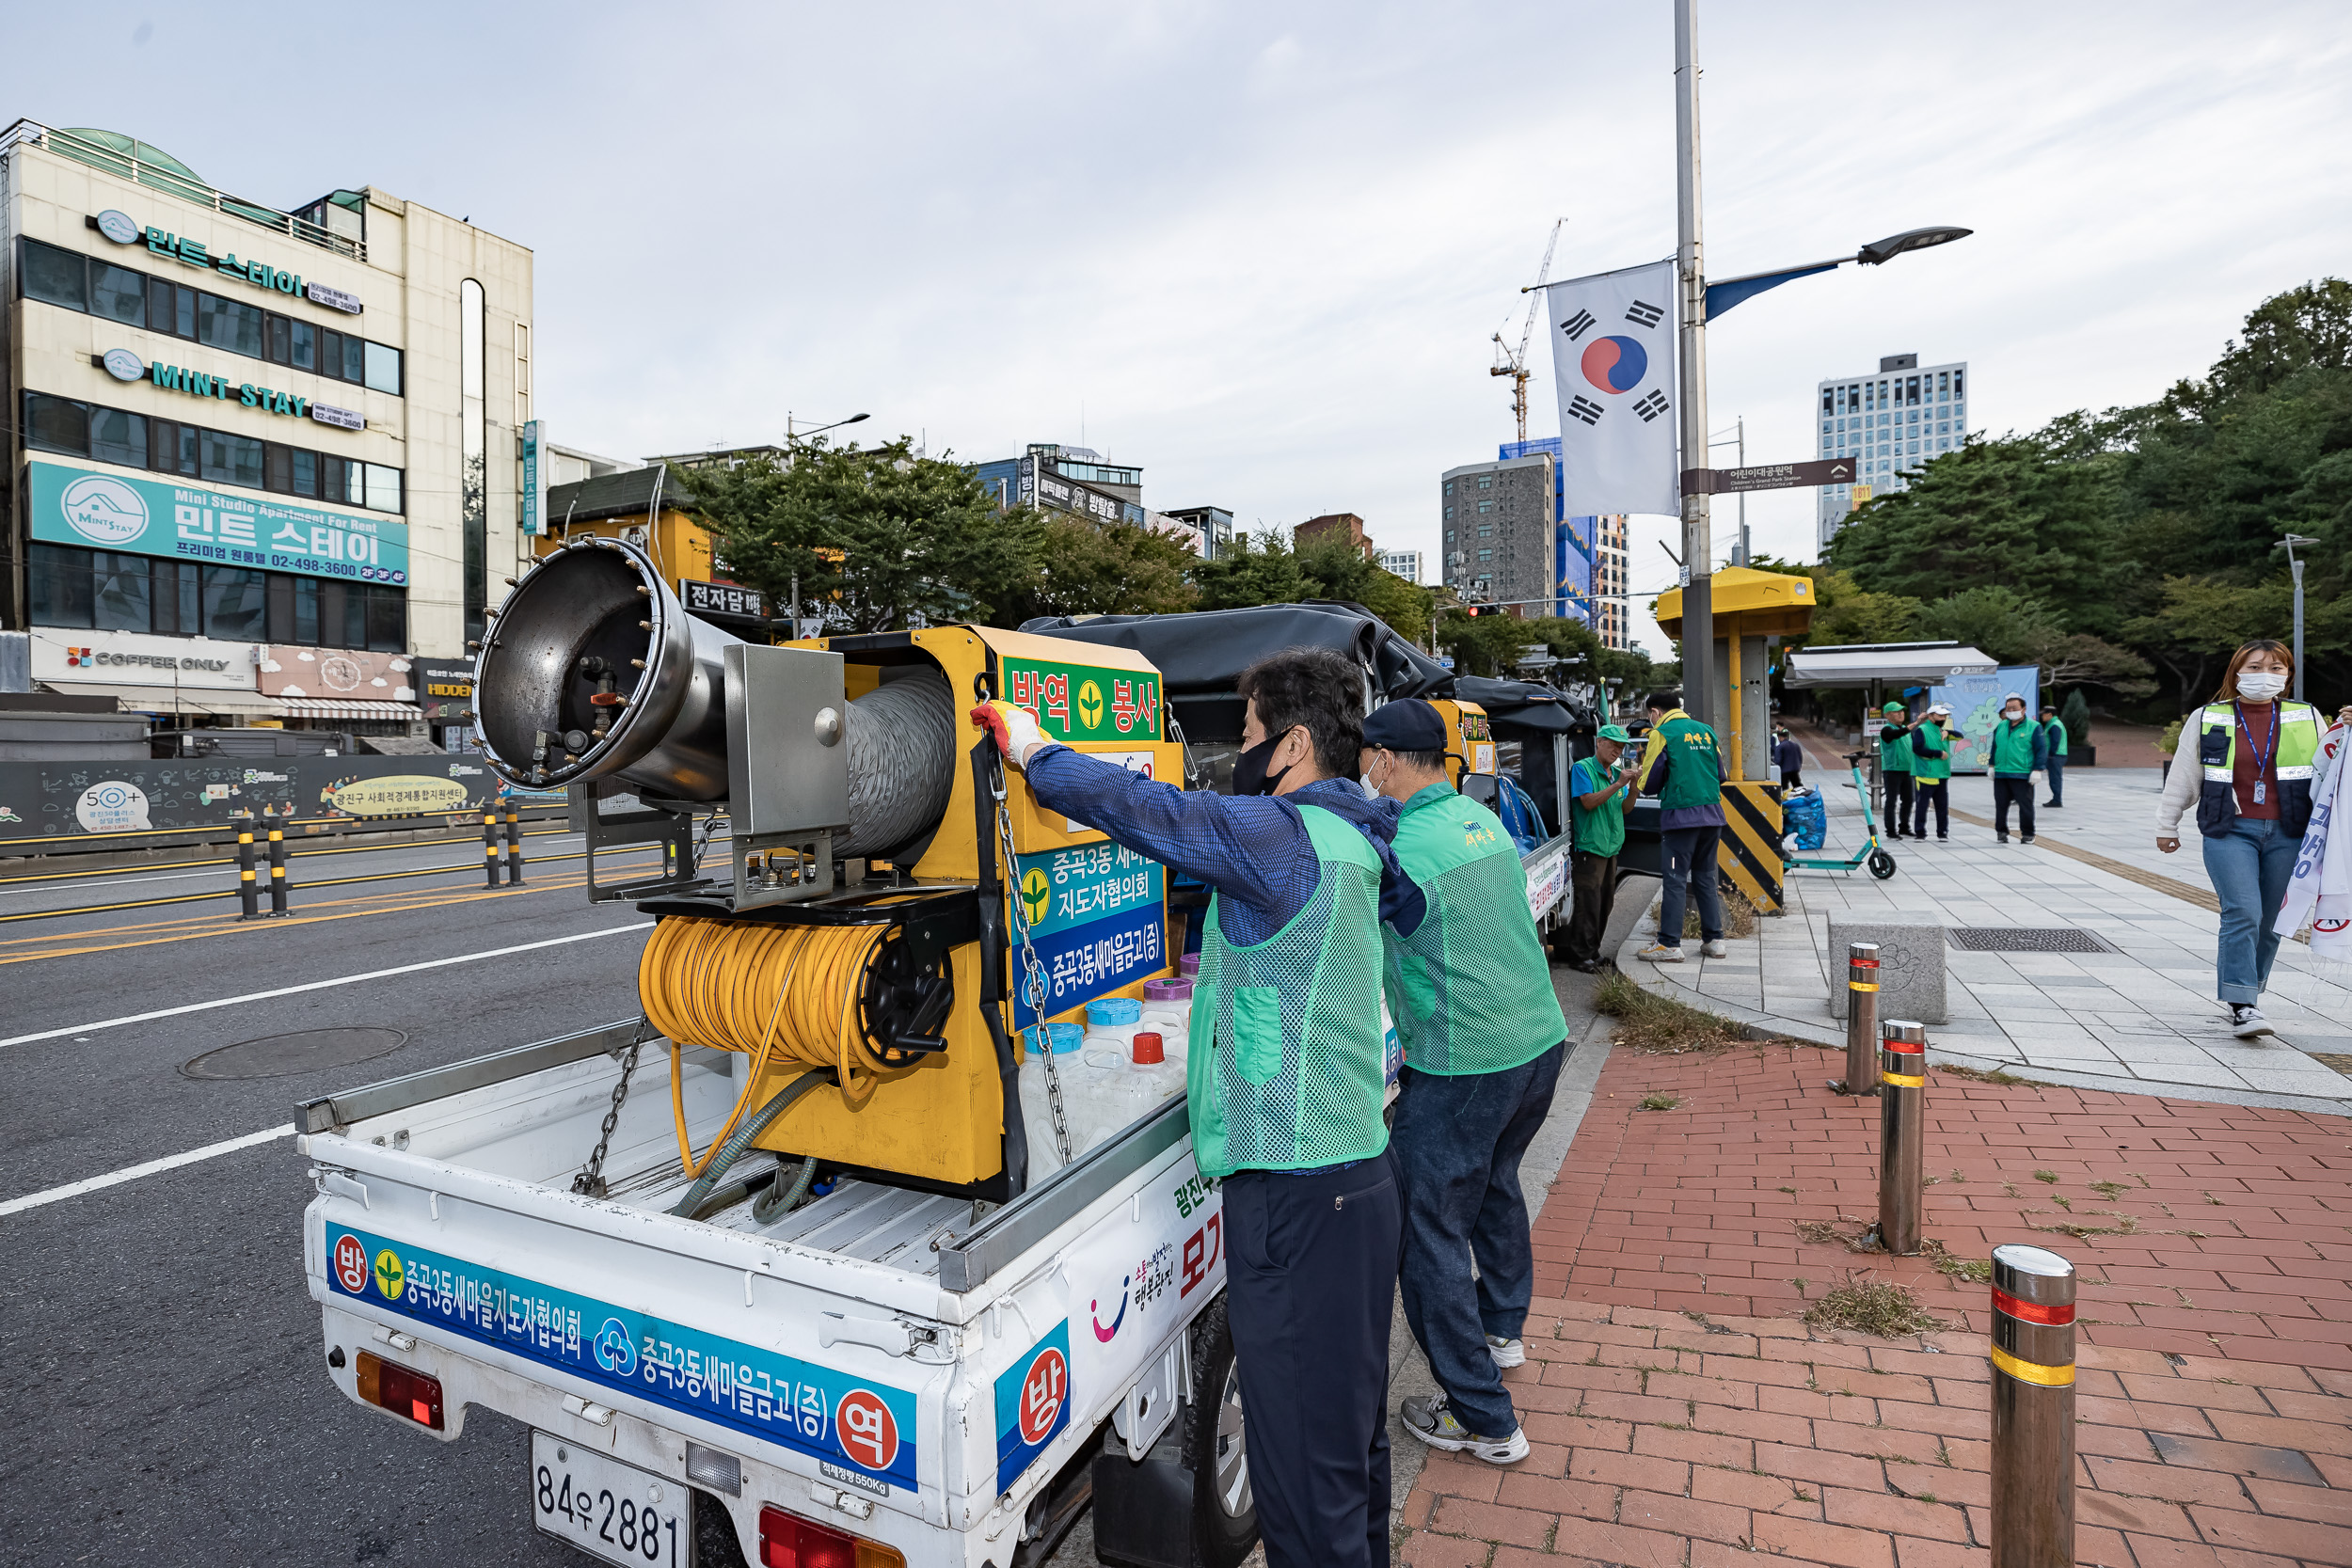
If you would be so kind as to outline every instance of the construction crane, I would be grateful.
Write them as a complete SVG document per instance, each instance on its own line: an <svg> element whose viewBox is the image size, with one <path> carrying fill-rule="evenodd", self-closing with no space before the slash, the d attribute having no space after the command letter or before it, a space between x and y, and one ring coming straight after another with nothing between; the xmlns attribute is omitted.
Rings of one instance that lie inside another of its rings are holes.
<svg viewBox="0 0 2352 1568"><path fill-rule="evenodd" d="M1560 230L1566 219L1557 219L1548 240L1534 292L1530 292L1528 310L1517 349L1513 352L1499 330L1493 336L1496 356L1489 375L1513 378L1513 404L1519 442L1526 442L1528 413L1527 386L1530 374L1526 363L1532 341L1533 327L1546 296L1540 291L1547 280Z"/></svg>

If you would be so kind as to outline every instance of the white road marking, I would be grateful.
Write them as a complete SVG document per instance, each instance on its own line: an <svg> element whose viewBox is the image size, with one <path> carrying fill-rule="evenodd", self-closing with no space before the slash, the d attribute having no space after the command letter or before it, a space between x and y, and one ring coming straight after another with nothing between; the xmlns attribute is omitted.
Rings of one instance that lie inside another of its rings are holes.
<svg viewBox="0 0 2352 1568"><path fill-rule="evenodd" d="M225 876L233 879L236 869L233 865L211 870L171 874L161 874L84 882L56 882L18 888L0 889L0 894L13 895L48 892L78 892L81 888L115 886L135 883L143 885L155 880L184 879L212 876Z"/></svg>
<svg viewBox="0 0 2352 1568"><path fill-rule="evenodd" d="M144 1177L292 1136L297 1129L291 1124L242 1136L1 1202L0 1217L133 1180Z"/></svg>
<svg viewBox="0 0 2352 1568"><path fill-rule="evenodd" d="M0 1047L12 1046L305 992L334 988L619 934L651 929L653 921L640 923L332 978L2 1038Z"/></svg>

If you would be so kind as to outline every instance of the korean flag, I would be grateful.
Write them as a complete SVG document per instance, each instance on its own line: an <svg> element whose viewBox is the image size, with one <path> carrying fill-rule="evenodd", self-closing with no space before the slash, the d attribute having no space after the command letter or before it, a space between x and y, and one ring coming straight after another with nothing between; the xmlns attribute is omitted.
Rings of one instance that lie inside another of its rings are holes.
<svg viewBox="0 0 2352 1568"><path fill-rule="evenodd" d="M1675 281L1673 261L1661 262L1551 284L1548 291L1556 384L1560 404L1565 513L1570 515L1679 513L1677 420L1675 412Z"/></svg>

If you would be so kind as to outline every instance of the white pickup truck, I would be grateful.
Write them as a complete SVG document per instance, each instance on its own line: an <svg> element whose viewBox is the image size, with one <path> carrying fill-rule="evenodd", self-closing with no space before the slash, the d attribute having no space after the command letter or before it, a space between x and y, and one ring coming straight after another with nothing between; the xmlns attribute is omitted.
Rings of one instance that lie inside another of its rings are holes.
<svg viewBox="0 0 2352 1568"><path fill-rule="evenodd" d="M516 1475L539 1528L608 1562L642 1564L996 1565L1041 1561L1098 1486L1118 1498L1097 1515L1104 1561L1231 1566L1255 1541L1237 1378L1224 1318L1220 1195L1197 1173L1181 1098L1003 1207L848 1180L764 1227L741 1189L776 1174L771 1156L750 1155L691 1219L667 1212L684 1192L656 1042L625 1022L394 1080L305 1105L300 1141L318 1190L305 1215L305 1266L335 1383L347 1396L448 1443L461 1436L469 1405L501 1411L533 1429L529 1469ZM737 1054L688 1049L681 1081L690 1132L707 1141L735 1101ZM596 1199L569 1190L602 1131L610 1196ZM609 1125L627 1063L644 1060Z"/></svg>

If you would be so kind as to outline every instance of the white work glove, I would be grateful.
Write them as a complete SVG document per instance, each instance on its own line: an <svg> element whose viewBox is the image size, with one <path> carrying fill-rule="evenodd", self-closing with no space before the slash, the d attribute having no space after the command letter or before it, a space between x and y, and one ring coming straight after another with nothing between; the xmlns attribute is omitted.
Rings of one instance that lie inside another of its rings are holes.
<svg viewBox="0 0 2352 1568"><path fill-rule="evenodd" d="M1036 716L1030 710L1001 700L993 700L976 705L969 716L974 723L989 731L1002 752L1017 767L1024 768L1032 752L1048 743Z"/></svg>

